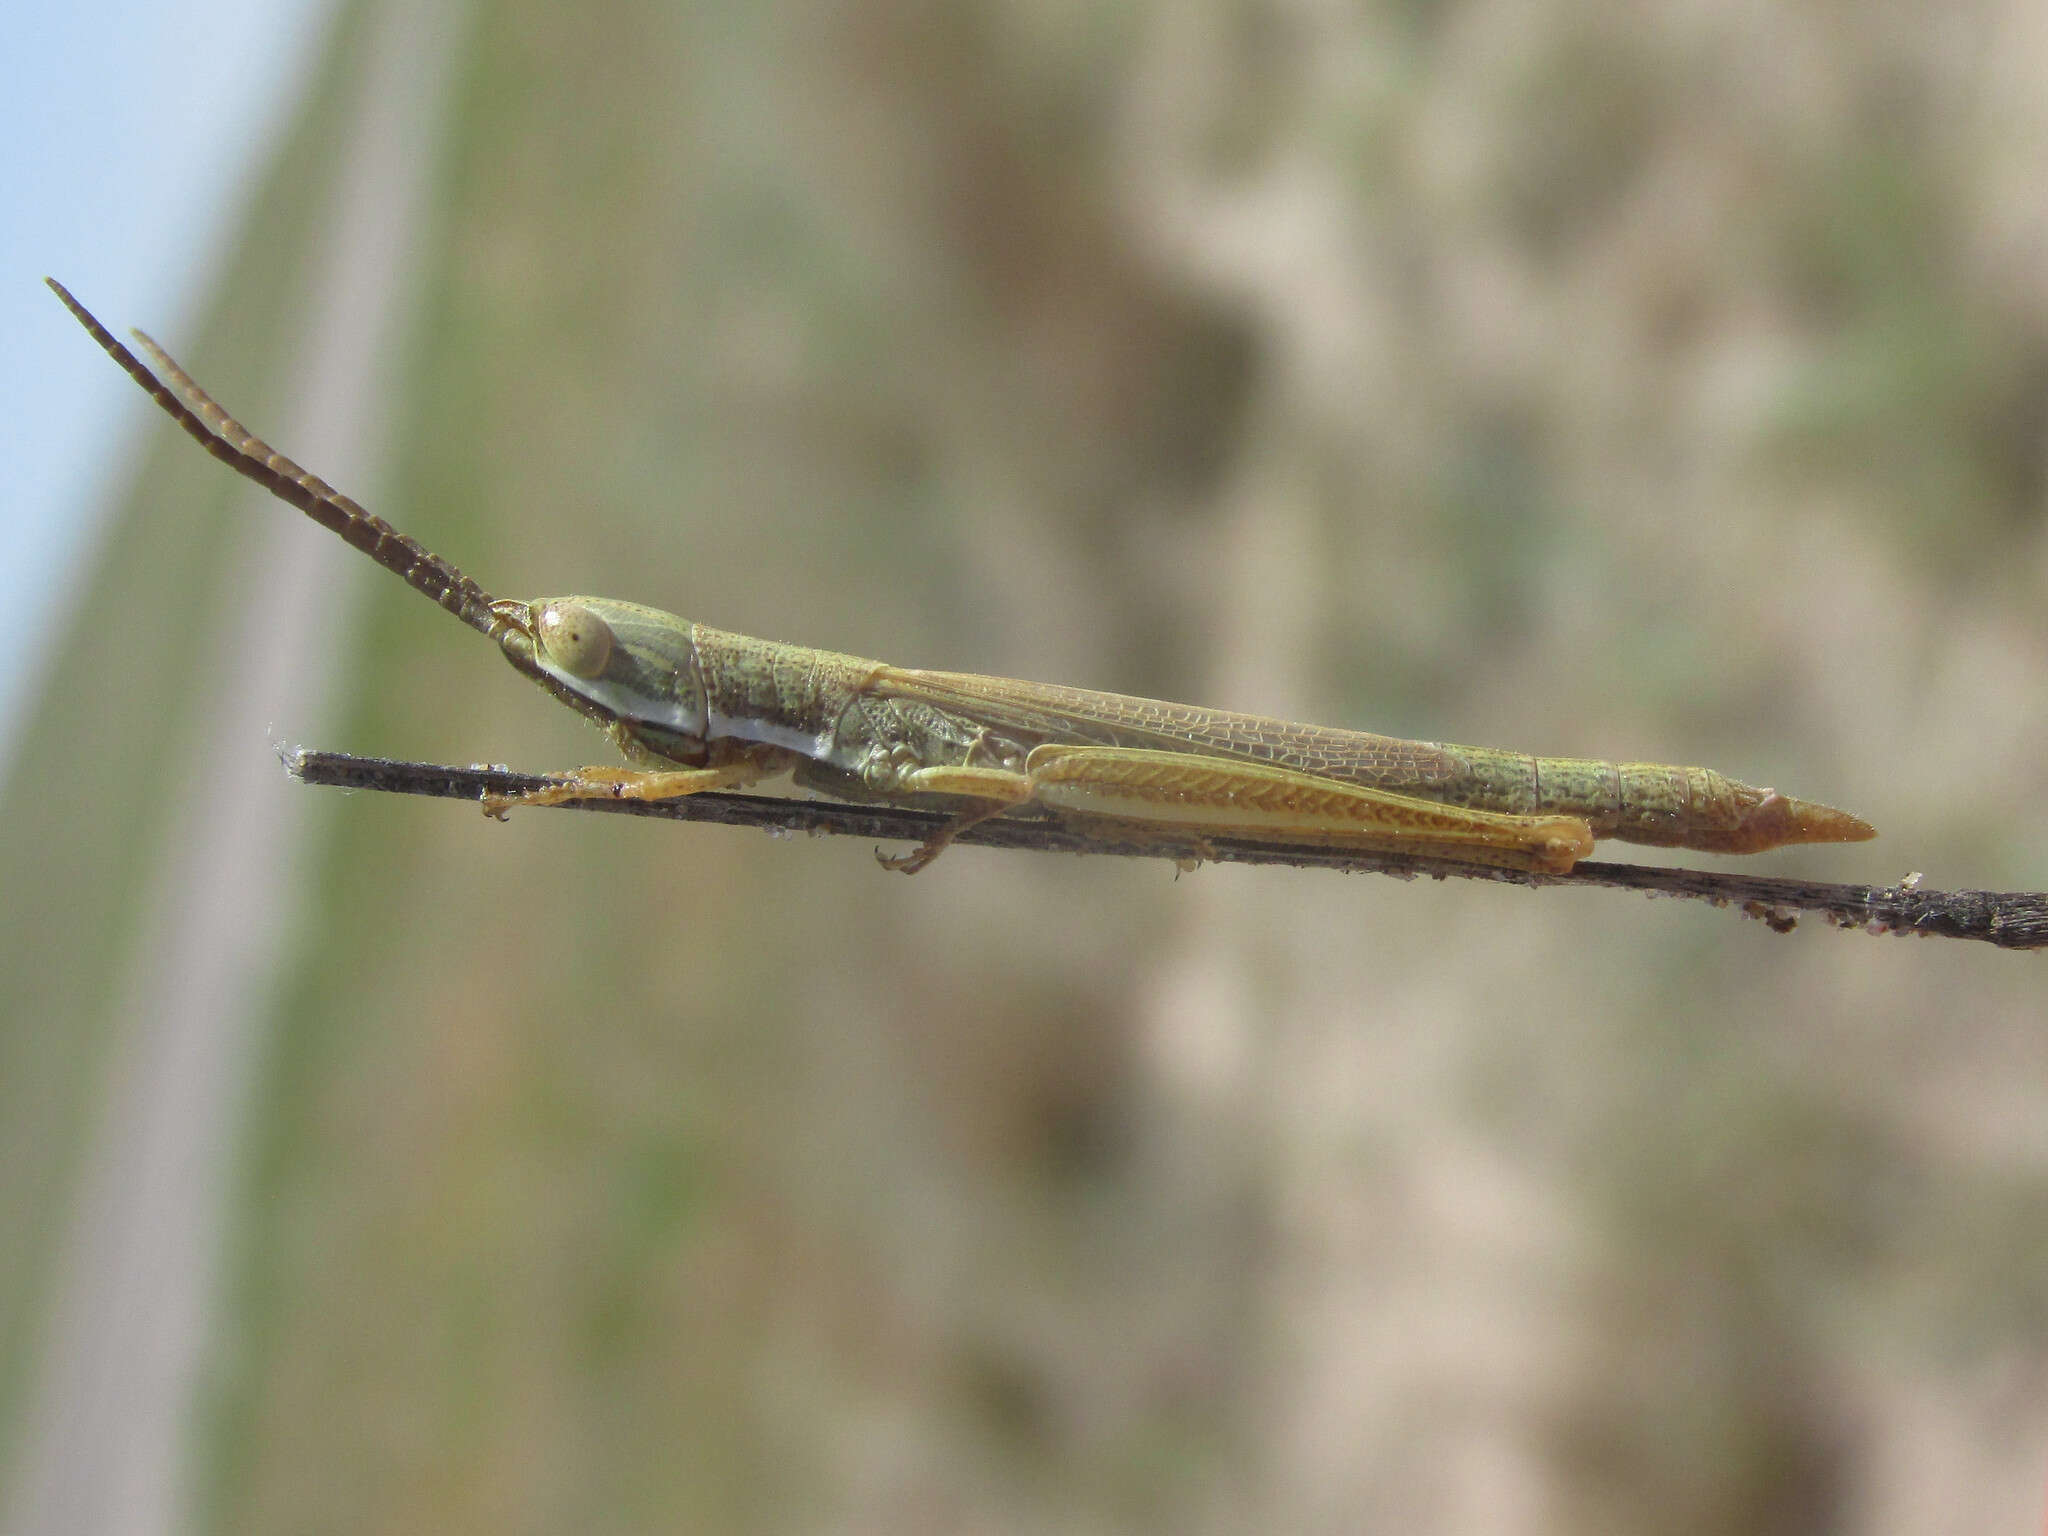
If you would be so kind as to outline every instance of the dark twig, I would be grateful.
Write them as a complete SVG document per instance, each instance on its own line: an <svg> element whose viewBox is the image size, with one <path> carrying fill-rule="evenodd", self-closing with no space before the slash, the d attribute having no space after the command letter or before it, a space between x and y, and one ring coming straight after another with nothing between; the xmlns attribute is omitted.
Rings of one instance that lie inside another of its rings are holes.
<svg viewBox="0 0 2048 1536"><path fill-rule="evenodd" d="M959 836L961 844L1044 851L1295 866L1439 878L1481 879L1524 885L1606 886L1701 900L1736 909L1784 933L1796 924L1795 912L1819 912L1836 926L1977 940L2012 949L2048 948L2048 893L1944 892L1907 885L1880 888L1701 870L1586 861L1564 876L1495 869L1427 858L1217 838L1202 843L1120 839L1113 833L1051 820L1008 817L981 822ZM920 843L948 819L941 814L898 807L723 793L703 793L665 802L586 800L567 809ZM544 778L495 769L451 767L302 750L284 753L287 769L304 783L473 800L487 794L515 794L547 784Z"/></svg>

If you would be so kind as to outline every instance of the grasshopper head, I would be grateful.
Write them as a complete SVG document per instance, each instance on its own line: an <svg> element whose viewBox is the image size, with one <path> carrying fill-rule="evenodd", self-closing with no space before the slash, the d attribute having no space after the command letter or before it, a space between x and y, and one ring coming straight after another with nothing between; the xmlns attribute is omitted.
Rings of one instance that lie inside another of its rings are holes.
<svg viewBox="0 0 2048 1536"><path fill-rule="evenodd" d="M493 605L494 615L505 622L498 641L511 663L564 701L605 726L628 751L635 743L663 761L689 763L704 760L706 708L692 625L681 618L638 604L596 597L562 597L535 601L501 601Z"/></svg>

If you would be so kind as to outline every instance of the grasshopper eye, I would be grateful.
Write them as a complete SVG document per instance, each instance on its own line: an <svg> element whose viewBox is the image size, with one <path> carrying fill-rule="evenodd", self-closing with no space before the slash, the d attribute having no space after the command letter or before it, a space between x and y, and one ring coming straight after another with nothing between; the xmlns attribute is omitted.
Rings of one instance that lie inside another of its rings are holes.
<svg viewBox="0 0 2048 1536"><path fill-rule="evenodd" d="M576 602L556 602L544 606L538 624L538 639L548 655L564 672L589 681L603 675L614 645L611 627L590 608Z"/></svg>

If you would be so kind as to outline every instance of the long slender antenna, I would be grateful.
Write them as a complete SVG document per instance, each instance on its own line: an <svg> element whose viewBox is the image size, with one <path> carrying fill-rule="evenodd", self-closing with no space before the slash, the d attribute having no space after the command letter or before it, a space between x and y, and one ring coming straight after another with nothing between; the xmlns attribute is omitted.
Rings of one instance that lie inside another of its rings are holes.
<svg viewBox="0 0 2048 1536"><path fill-rule="evenodd" d="M150 338L137 331L136 336L169 383L168 387L52 277L44 281L94 339L154 401L213 456L326 527L472 627L494 638L506 623L492 613L493 597L459 570L255 437L233 419Z"/></svg>

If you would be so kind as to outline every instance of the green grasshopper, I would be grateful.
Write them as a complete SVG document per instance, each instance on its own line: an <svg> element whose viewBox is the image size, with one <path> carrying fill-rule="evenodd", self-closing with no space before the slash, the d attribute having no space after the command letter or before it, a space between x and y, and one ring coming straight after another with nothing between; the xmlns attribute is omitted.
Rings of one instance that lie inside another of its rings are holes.
<svg viewBox="0 0 2048 1536"><path fill-rule="evenodd" d="M1023 807L1178 843L1214 836L1421 856L1548 873L1568 872L1602 838L1742 855L1793 843L1862 841L1876 832L1856 815L1751 786L1706 768L1543 756L1396 738L1017 679L897 667L869 659L733 634L634 603L580 595L531 601L496 599L451 565L248 433L148 337L134 333L158 370L154 374L53 279L49 286L110 356L208 452L331 530L496 643L513 667L600 726L634 767L582 767L524 795L485 798L486 812L604 798L661 800L790 774L796 783L844 799L943 808L951 818L915 851L882 862L907 873L923 868L969 825Z"/></svg>

